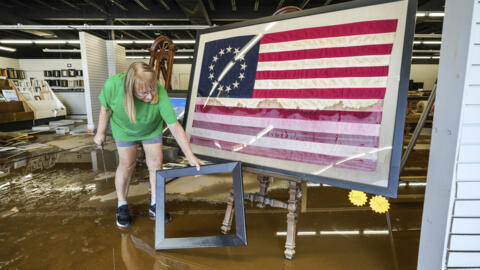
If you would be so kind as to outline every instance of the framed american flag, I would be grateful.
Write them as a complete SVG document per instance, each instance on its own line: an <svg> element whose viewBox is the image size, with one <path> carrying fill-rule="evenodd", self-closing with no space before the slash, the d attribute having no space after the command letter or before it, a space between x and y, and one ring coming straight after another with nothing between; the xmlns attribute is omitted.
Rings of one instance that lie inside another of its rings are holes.
<svg viewBox="0 0 480 270"><path fill-rule="evenodd" d="M240 161L247 166L298 177L305 180L396 198L398 184L415 18L417 0L360 0L340 4L248 21L199 31L197 38L184 125L193 150L199 157L214 161L227 160Z"/></svg>

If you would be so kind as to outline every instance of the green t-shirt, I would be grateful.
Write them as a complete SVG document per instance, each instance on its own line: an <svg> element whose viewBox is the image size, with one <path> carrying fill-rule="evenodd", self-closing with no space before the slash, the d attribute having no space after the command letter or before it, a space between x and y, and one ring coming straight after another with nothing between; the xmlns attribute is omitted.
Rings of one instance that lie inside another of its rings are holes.
<svg viewBox="0 0 480 270"><path fill-rule="evenodd" d="M136 141L150 139L162 134L163 126L163 119L168 124L174 124L177 120L176 115L166 91L159 83L158 91L159 99L158 104L153 104L141 101L134 96L134 101L136 112L136 123L131 122L124 109L123 101L125 74L119 73L109 78L105 83L99 97L101 104L112 111L110 119L110 123L114 139L125 141Z"/></svg>

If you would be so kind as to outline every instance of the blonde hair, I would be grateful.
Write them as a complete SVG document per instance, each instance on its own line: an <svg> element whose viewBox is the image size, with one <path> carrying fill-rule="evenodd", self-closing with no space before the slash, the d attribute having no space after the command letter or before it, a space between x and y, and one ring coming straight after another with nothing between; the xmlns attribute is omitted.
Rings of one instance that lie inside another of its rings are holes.
<svg viewBox="0 0 480 270"><path fill-rule="evenodd" d="M155 75L155 70L147 64L143 62L133 62L129 67L127 71L125 76L124 93L123 102L125 111L129 118L132 123L136 123L136 111L134 103L134 92L137 87L141 86L150 90L156 90L158 89L158 81ZM150 104L156 104L159 98L157 91L156 91Z"/></svg>

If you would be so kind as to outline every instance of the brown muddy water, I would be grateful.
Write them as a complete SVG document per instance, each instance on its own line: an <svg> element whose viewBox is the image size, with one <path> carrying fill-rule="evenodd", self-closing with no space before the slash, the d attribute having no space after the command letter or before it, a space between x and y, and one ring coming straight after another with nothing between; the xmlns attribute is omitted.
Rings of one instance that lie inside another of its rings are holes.
<svg viewBox="0 0 480 270"><path fill-rule="evenodd" d="M128 199L134 221L131 227L121 230L115 226L116 199L114 185L115 153L111 150L106 151L108 183L105 179L102 165L97 159L92 166L92 159L99 156L97 150L92 155L91 150L61 152L55 166L31 171L23 169L12 170L10 175L0 178L0 269L240 269L252 269L260 267L264 270L271 269L416 269L422 210L422 203L393 202L390 214L391 225L389 229L386 214L376 214L367 207L355 207L348 202L348 191L331 187L311 185L307 188L305 212L299 213L297 228L296 254L293 260L284 259L283 254L286 236L286 210L270 208L260 209L245 202L248 246L162 251L154 251L154 222L148 217L149 185L142 178L149 174L144 166L137 167L131 186ZM167 237L219 235L226 203L225 199L231 187L230 175L219 175L177 179L167 185L167 209L173 216L173 221L166 225ZM276 180L272 185L271 197L285 201L288 197L286 181ZM258 189L255 175L244 174L245 192L254 192ZM424 192L422 188L402 187L400 193L407 194ZM93 167L101 169L94 172Z"/></svg>

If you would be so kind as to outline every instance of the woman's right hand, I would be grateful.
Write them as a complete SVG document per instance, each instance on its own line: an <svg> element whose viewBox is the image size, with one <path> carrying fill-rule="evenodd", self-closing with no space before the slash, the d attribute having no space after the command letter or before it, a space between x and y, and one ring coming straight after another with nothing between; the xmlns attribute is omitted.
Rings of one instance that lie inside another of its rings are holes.
<svg viewBox="0 0 480 270"><path fill-rule="evenodd" d="M94 138L93 140L94 142L97 146L102 146L104 144L105 140L105 134L99 133L97 131L97 133Z"/></svg>

